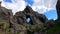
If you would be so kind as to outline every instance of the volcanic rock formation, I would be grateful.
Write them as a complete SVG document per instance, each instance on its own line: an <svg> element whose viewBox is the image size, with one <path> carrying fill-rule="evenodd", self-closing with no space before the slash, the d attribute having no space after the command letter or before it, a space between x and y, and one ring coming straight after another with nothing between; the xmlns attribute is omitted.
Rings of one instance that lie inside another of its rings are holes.
<svg viewBox="0 0 60 34"><path fill-rule="evenodd" d="M60 20L60 0L58 0L56 6L57 11L58 15L58 20Z"/></svg>
<svg viewBox="0 0 60 34"><path fill-rule="evenodd" d="M36 31L36 33L40 32L41 34L42 30L45 30L47 25L45 24L48 24L48 20L45 16L45 15L40 14L32 10L32 8L28 6L26 6L26 8L22 11L17 12L14 16L13 16L15 21L13 22L15 23L17 23L13 25L17 25L17 24L21 26L22 26L22 27L21 31L23 29L24 32L23 33L25 32L27 34L31 33L29 34L34 34ZM30 22L29 23L25 20L28 18L30 18ZM19 27L15 26L16 27L12 26L13 28L18 27L16 28L20 30ZM16 32L18 31L17 29ZM12 24L12 23L11 22L11 24ZM37 30L37 28L38 28L38 29ZM30 33L28 33L28 32L29 32ZM20 32L20 34L21 34L21 33Z"/></svg>
<svg viewBox="0 0 60 34"><path fill-rule="evenodd" d="M47 27L54 24L53 22L55 21L51 20L50 21L44 16L46 15L40 14L38 12L31 10L33 9L29 6L25 6L27 7L22 11L17 12L13 17L13 15L12 11L3 7L1 7L1 1L0 4L0 33L1 31L5 32L0 34L45 34L45 30L49 28ZM29 17L30 19L30 21L28 23L27 20ZM1 22L1 20L2 20L2 21ZM3 20L4 20L4 21L3 22Z"/></svg>
<svg viewBox="0 0 60 34"><path fill-rule="evenodd" d="M12 10L9 10L3 7L1 7L1 1L0 3L0 20L9 20L9 17L13 15Z"/></svg>

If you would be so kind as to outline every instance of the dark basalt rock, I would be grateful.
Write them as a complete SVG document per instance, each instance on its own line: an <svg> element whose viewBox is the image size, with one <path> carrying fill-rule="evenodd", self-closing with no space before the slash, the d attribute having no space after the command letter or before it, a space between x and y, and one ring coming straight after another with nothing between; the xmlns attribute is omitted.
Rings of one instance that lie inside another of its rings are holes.
<svg viewBox="0 0 60 34"><path fill-rule="evenodd" d="M29 6L25 6L27 7L22 11L17 12L13 17L13 15L12 11L3 7L1 7L1 2L0 4L0 20L4 20L8 21L9 27L8 29L5 29L5 33L3 34L19 34L17 33L22 34L45 34L45 30L46 30L48 25L53 25L54 24L52 19L51 21L50 19L50 21L44 16L46 15L40 14L38 12L31 10L33 9ZM26 20L27 20L27 18L30 18L30 20L28 24ZM2 24L0 27L1 28L2 28ZM51 23L50 24L50 22L51 22Z"/></svg>
<svg viewBox="0 0 60 34"><path fill-rule="evenodd" d="M38 12L33 11L31 7L27 6L26 7L24 10L24 11L17 12L14 16L16 18L13 18L17 21L15 21L16 23L21 25L22 24L25 28L26 30L25 31L27 30L32 34L36 33L34 32L34 33L30 32L33 30L33 32L34 30L38 31L42 29L43 28L44 30L44 25L45 27L48 22L48 20L45 16L45 15L37 13ZM29 18L30 18L30 22L28 24L26 20L28 18ZM51 22L52 22L52 21L51 20ZM33 28L32 29L32 27L33 27ZM30 30L30 28L31 28L31 29ZM37 28L38 28L38 29L37 30ZM28 34L28 33L27 32L27 34Z"/></svg>
<svg viewBox="0 0 60 34"><path fill-rule="evenodd" d="M48 20L48 22L49 26L53 26L55 24L53 18L52 20Z"/></svg>
<svg viewBox="0 0 60 34"><path fill-rule="evenodd" d="M56 6L58 16L58 20L60 20L60 0L58 0Z"/></svg>
<svg viewBox="0 0 60 34"><path fill-rule="evenodd" d="M58 17L57 21L56 19L55 22L57 25L56 24L57 28L60 28L59 25L60 27L60 0L58 0L56 6ZM60 29L57 29L56 34L60 34Z"/></svg>
<svg viewBox="0 0 60 34"><path fill-rule="evenodd" d="M18 23L26 23L26 19L29 18L31 19L30 23L33 24L37 24L35 23L39 22L45 23L47 21L47 17L46 19L45 15L40 14L34 11L33 11L31 7L27 6L24 11L17 12L15 15L16 18Z"/></svg>

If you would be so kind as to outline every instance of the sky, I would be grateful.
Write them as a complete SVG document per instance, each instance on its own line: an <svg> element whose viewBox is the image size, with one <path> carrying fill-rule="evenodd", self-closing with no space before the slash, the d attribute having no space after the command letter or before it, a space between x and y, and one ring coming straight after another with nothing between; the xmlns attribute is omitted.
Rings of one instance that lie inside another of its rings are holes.
<svg viewBox="0 0 60 34"><path fill-rule="evenodd" d="M12 3L12 1L10 0L3 0L6 2Z"/></svg>
<svg viewBox="0 0 60 34"><path fill-rule="evenodd" d="M52 19L56 20L58 16L57 15L56 6L55 8L57 1L58 0L0 0L1 1L2 1L1 7L2 6L8 9L12 9L13 15L17 12L19 11L23 11L26 7L28 4L31 8L32 7L33 10L41 14L44 14L49 20ZM27 20L28 20L28 19L27 18Z"/></svg>

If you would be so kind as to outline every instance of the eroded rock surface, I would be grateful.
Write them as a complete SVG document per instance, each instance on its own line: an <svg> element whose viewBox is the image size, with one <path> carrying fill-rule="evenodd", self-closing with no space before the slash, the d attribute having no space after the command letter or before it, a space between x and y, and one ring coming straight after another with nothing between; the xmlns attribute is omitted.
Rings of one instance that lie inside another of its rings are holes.
<svg viewBox="0 0 60 34"><path fill-rule="evenodd" d="M0 23L2 23L0 24L0 29L2 29L2 30L0 30L1 31L3 30L4 34L45 34L45 30L48 29L48 26L53 25L54 23L53 23L53 20L50 20L50 21L46 18L45 15L42 14L39 14L38 12L32 10L32 8L28 6L26 6L26 8L23 11L20 11L18 12L13 16L13 14L12 11L3 7L1 7L1 5L0 5L0 20L4 20L4 23L3 23L3 21L1 21ZM27 22L27 18L30 18L30 21L29 22ZM6 24L5 26L3 26L3 24ZM5 22L6 20L7 22ZM8 23L9 25L7 25ZM6 28L5 26L7 26ZM5 28L2 27L5 27ZM50 23L50 22L52 22ZM1 25L2 24L2 25ZM3 29L2 28L3 28ZM3 30L4 29L4 30Z"/></svg>
<svg viewBox="0 0 60 34"><path fill-rule="evenodd" d="M57 4L56 5L57 12L58 16L58 20L60 20L60 0L58 0Z"/></svg>

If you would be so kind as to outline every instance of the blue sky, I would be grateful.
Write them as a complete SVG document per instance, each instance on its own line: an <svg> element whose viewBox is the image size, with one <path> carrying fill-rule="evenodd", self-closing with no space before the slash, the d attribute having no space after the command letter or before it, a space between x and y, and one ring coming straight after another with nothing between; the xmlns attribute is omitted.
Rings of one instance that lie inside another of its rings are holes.
<svg viewBox="0 0 60 34"><path fill-rule="evenodd" d="M57 19L57 11L53 9L49 11L47 10L49 12L44 13L45 16L50 20L51 19L55 19L53 20Z"/></svg>
<svg viewBox="0 0 60 34"><path fill-rule="evenodd" d="M56 20L58 16L57 15L57 11L55 9L52 9L48 11L47 9L46 12L44 14L49 20L52 19ZM31 0L26 0L24 1L32 6L34 2ZM3 0L6 2L13 2L10 0ZM26 20L31 20L29 18Z"/></svg>
<svg viewBox="0 0 60 34"><path fill-rule="evenodd" d="M24 1L31 5L33 5L34 2L31 0L26 0Z"/></svg>
<svg viewBox="0 0 60 34"><path fill-rule="evenodd" d="M3 1L8 2L12 3L12 0L5 0Z"/></svg>

